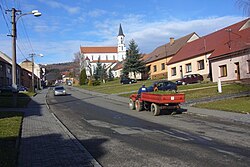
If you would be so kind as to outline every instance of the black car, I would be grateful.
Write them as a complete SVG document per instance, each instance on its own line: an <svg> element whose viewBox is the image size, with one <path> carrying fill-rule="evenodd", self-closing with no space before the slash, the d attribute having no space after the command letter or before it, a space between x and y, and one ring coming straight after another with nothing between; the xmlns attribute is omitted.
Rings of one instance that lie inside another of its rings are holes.
<svg viewBox="0 0 250 167"><path fill-rule="evenodd" d="M126 78L122 78L120 81L121 84L130 84L138 82L134 79Z"/></svg>
<svg viewBox="0 0 250 167"><path fill-rule="evenodd" d="M24 86L17 86L18 91L28 91L28 88Z"/></svg>
<svg viewBox="0 0 250 167"><path fill-rule="evenodd" d="M149 92L155 91L154 90L154 85L157 85L158 90L167 91L167 90L170 91L177 91L177 85L173 82L165 80L163 80L159 81L153 82L155 83L151 86L150 86L147 88Z"/></svg>

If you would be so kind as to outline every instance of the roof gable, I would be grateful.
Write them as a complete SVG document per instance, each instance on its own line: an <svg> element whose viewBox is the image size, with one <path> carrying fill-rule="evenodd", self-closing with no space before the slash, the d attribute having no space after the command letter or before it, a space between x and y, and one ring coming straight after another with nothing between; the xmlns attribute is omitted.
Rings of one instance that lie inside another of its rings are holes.
<svg viewBox="0 0 250 167"><path fill-rule="evenodd" d="M144 59L146 63L147 63L159 60L164 58L169 57L177 53L190 39L196 36L196 38L198 37L196 33L192 33L188 35L187 35L176 40L172 43L168 43L158 47L152 52L147 55Z"/></svg>

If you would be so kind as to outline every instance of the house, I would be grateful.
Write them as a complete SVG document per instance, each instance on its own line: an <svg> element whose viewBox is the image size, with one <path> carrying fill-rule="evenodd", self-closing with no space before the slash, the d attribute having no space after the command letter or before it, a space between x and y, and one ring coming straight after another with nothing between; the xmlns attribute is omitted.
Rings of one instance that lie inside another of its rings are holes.
<svg viewBox="0 0 250 167"><path fill-rule="evenodd" d="M9 86L13 85L12 84L12 59L2 52L0 50L0 87ZM18 64L16 68L17 69L16 76L16 84L19 85L21 84L21 68Z"/></svg>
<svg viewBox="0 0 250 167"><path fill-rule="evenodd" d="M197 34L196 33L192 33L190 34L189 34L176 40L174 38L170 38L170 42L158 47L152 52L144 56L143 59L146 64L151 79L167 78L168 76L168 70L166 66L166 65L172 58L185 44L190 42L199 38Z"/></svg>
<svg viewBox="0 0 250 167"><path fill-rule="evenodd" d="M232 81L239 80L250 79L250 19L248 19L230 27L226 28L228 35L228 39L224 45L222 45L215 49L215 50L209 58L210 64L211 62L212 76L213 82L217 82L219 78L222 81Z"/></svg>
<svg viewBox="0 0 250 167"><path fill-rule="evenodd" d="M244 51L248 48L247 43L249 43L249 29L246 28L240 32L240 29L245 26L245 27L249 26L249 19L240 22L217 31L207 35L188 43L167 63L169 72L168 75L169 80L176 80L181 78L187 74L201 74L204 78L208 80L212 80L216 82L218 78L218 74L220 77L226 75L225 68L227 68L224 60L220 59L220 63L214 64L216 63L215 59L225 57L235 53L235 51ZM220 74L219 70L223 71L224 69L225 74ZM222 78L225 80L230 80L233 78L228 79ZM241 56L237 53L239 57L243 58L241 54ZM234 65L237 67L238 62Z"/></svg>
<svg viewBox="0 0 250 167"><path fill-rule="evenodd" d="M117 63L123 61L126 57L125 37L125 36L122 29L121 24L120 25L119 30L117 38L117 46L104 46L84 47L80 47L81 58L80 62L81 70L84 68L86 69L86 73L88 77L92 76L93 75L99 61L104 67L105 65L106 70L108 71L114 67Z"/></svg>
<svg viewBox="0 0 250 167"><path fill-rule="evenodd" d="M34 72L33 70L34 74L34 83L35 87L41 88L39 87L41 87L41 83L42 73L40 65L39 65L35 63L34 64ZM26 60L20 63L21 68L26 70L27 71L31 73L28 75L32 75L32 61L30 61L26 59Z"/></svg>
<svg viewBox="0 0 250 167"><path fill-rule="evenodd" d="M120 62L116 63L116 65L111 69L113 72L114 78L120 78L120 77L122 74L123 65L122 62Z"/></svg>

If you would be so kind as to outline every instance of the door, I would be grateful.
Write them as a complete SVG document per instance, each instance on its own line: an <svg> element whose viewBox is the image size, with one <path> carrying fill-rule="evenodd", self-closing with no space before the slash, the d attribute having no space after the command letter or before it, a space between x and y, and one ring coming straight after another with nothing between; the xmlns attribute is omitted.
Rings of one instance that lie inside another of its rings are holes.
<svg viewBox="0 0 250 167"><path fill-rule="evenodd" d="M235 63L236 67L235 72L237 80L240 80L240 71L239 62Z"/></svg>
<svg viewBox="0 0 250 167"><path fill-rule="evenodd" d="M182 66L180 66L180 70L181 78L183 78L183 73Z"/></svg>

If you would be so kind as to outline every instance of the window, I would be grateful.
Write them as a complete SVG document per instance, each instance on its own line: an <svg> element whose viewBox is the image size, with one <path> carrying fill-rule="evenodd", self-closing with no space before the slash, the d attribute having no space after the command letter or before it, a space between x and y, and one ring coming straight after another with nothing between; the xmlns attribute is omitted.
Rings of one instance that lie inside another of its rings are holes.
<svg viewBox="0 0 250 167"><path fill-rule="evenodd" d="M165 70L165 63L162 63L161 65L161 69L164 70Z"/></svg>
<svg viewBox="0 0 250 167"><path fill-rule="evenodd" d="M204 68L204 60L201 60L197 62L198 64L198 70L203 70Z"/></svg>
<svg viewBox="0 0 250 167"><path fill-rule="evenodd" d="M192 72L192 70L191 63L187 64L186 65L186 72L189 73L187 72Z"/></svg>
<svg viewBox="0 0 250 167"><path fill-rule="evenodd" d="M92 60L94 60L94 56L92 54Z"/></svg>
<svg viewBox="0 0 250 167"><path fill-rule="evenodd" d="M7 68L7 73L10 74L11 73L11 69L9 68Z"/></svg>
<svg viewBox="0 0 250 167"><path fill-rule="evenodd" d="M155 64L153 67L153 71L156 72L157 70L157 66Z"/></svg>
<svg viewBox="0 0 250 167"><path fill-rule="evenodd" d="M0 71L3 71L3 65L0 65Z"/></svg>
<svg viewBox="0 0 250 167"><path fill-rule="evenodd" d="M221 65L223 66L219 66L220 70L220 77L226 77L227 75L227 66L225 65Z"/></svg>
<svg viewBox="0 0 250 167"><path fill-rule="evenodd" d="M106 55L106 60L108 60L108 55Z"/></svg>
<svg viewBox="0 0 250 167"><path fill-rule="evenodd" d="M115 55L113 55L113 60L115 60Z"/></svg>
<svg viewBox="0 0 250 167"><path fill-rule="evenodd" d="M176 67L172 68L171 67L171 72L172 76L176 76Z"/></svg>

